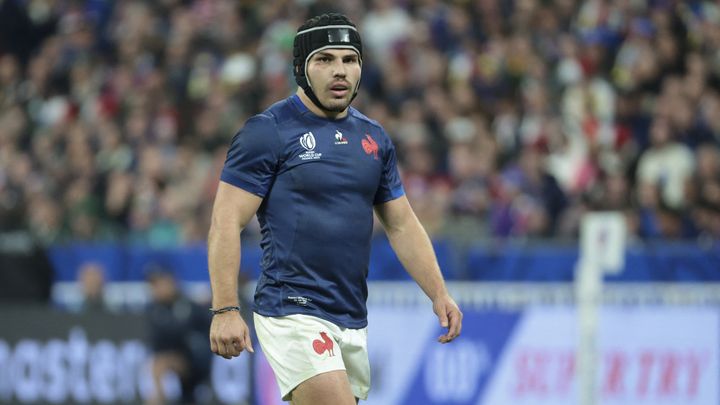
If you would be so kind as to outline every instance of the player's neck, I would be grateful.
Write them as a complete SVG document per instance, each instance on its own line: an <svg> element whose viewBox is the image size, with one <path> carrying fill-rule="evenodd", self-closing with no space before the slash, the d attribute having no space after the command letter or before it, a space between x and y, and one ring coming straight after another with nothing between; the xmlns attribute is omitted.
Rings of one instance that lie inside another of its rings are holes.
<svg viewBox="0 0 720 405"><path fill-rule="evenodd" d="M300 99L303 104L314 114L322 118L330 119L335 120L343 118L348 114L348 108L347 108L341 112L334 112L322 109L313 103L308 96L307 96L302 88L298 88L296 93Z"/></svg>

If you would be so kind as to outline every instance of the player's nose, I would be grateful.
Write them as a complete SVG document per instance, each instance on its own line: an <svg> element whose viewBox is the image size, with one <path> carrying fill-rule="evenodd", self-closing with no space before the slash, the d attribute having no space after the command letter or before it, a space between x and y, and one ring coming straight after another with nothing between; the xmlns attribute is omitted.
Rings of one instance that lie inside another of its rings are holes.
<svg viewBox="0 0 720 405"><path fill-rule="evenodd" d="M336 60L333 64L333 76L338 77L338 76L343 77L345 77L347 72L345 64L342 60Z"/></svg>

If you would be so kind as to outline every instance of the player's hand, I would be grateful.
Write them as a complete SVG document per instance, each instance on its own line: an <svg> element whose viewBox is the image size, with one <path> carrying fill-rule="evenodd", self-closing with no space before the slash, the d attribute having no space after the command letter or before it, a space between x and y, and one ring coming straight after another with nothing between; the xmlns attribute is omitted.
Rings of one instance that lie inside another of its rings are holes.
<svg viewBox="0 0 720 405"><path fill-rule="evenodd" d="M227 359L239 356L244 349L254 354L248 326L238 312L230 311L214 315L212 321L210 328L210 341L211 351Z"/></svg>
<svg viewBox="0 0 720 405"><path fill-rule="evenodd" d="M433 302L433 311L438 317L441 326L448 329L447 333L438 337L438 341L441 343L448 343L460 335L462 327L462 321L463 315L455 301L447 294L436 298Z"/></svg>

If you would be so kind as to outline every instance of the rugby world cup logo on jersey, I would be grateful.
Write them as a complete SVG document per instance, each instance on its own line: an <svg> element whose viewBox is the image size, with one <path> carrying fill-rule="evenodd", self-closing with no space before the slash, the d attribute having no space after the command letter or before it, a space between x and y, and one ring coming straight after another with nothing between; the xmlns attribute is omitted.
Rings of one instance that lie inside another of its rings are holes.
<svg viewBox="0 0 720 405"><path fill-rule="evenodd" d="M301 145L306 151L299 155L301 160L313 160L320 159L322 153L315 152L316 142L315 138L312 132L307 132L300 136L299 141Z"/></svg>

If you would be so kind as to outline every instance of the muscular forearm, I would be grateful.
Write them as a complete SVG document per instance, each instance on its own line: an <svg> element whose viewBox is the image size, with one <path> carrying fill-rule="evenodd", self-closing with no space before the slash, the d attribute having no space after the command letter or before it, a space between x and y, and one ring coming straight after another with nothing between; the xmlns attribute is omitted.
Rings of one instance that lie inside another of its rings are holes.
<svg viewBox="0 0 720 405"><path fill-rule="evenodd" d="M433 302L433 311L438 317L441 326L448 329L448 333L440 336L437 340L442 343L449 343L461 333L462 312L447 291L430 239L414 213L406 197L402 196L376 207L376 212L385 229L394 250L407 271L415 280L422 289Z"/></svg>
<svg viewBox="0 0 720 405"><path fill-rule="evenodd" d="M413 213L404 223L402 227L387 230L388 236L393 249L405 268L426 294L432 300L439 296L448 294L438 264L432 245L426 232Z"/></svg>
<svg viewBox="0 0 720 405"><path fill-rule="evenodd" d="M241 228L233 224L213 220L208 239L208 260L210 280L212 291L212 304L214 308L238 305L238 275L240 260L240 238Z"/></svg>

